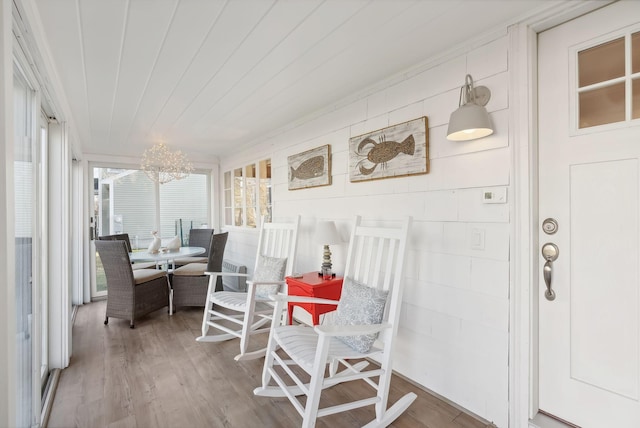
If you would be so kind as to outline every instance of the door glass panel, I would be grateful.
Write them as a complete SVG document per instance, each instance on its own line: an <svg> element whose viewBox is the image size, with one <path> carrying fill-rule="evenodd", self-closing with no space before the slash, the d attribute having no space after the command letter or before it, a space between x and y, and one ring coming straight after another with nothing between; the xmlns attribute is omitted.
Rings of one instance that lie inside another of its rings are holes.
<svg viewBox="0 0 640 428"><path fill-rule="evenodd" d="M40 313L40 368L41 385L45 384L48 374L48 287L46 265L47 255L46 224L46 216L43 214L46 212L48 192L47 191L47 170L46 166L48 133L47 127L48 125L46 117L41 113L40 124L40 142L38 150L39 151L37 172L38 176L38 183L37 196L38 205L36 209L39 227L36 227L38 237L39 253L40 262L38 264L40 289L38 295L39 300L38 305Z"/></svg>
<svg viewBox="0 0 640 428"><path fill-rule="evenodd" d="M601 82L624 76L625 74L625 50L624 37L612 41L584 50L578 53L579 87L584 87L592 84Z"/></svg>
<svg viewBox="0 0 640 428"><path fill-rule="evenodd" d="M94 168L94 178L98 180L97 192L94 196L94 210L93 215L96 220L97 230L97 236L120 234L127 233L129 237L132 250L147 248L152 239L151 233L155 228L155 195L154 184L143 171L117 168ZM107 291L106 280L100 259L96 251L96 295L104 295Z"/></svg>
<svg viewBox="0 0 640 428"><path fill-rule="evenodd" d="M640 32L632 34L631 38L632 42L632 73L640 73Z"/></svg>
<svg viewBox="0 0 640 428"><path fill-rule="evenodd" d="M189 230L193 228L208 228L208 217L207 176L203 174L191 173L189 176L160 185L160 214L161 224L160 228L162 238L171 238L179 234L183 246L188 244Z"/></svg>
<svg viewBox="0 0 640 428"><path fill-rule="evenodd" d="M176 235L180 237L183 245L188 245L189 228L209 227L209 209L211 201L208 190L209 174L193 173L182 179L159 184L150 179L142 170L136 169L93 167L94 184L94 206L92 215L95 219L96 229L96 236L128 234L132 251L146 251L153 238L150 232L157 230L164 244ZM96 252L96 273L94 295L106 295L106 281L99 257ZM159 202L155 199L159 194Z"/></svg>
<svg viewBox="0 0 640 428"><path fill-rule="evenodd" d="M580 108L579 117L579 127L583 128L610 123L624 121L625 119L625 84L623 82L617 84L598 89L582 92L579 95L579 104Z"/></svg>
<svg viewBox="0 0 640 428"><path fill-rule="evenodd" d="M636 119L640 118L640 78L632 80L632 119Z"/></svg>
<svg viewBox="0 0 640 428"><path fill-rule="evenodd" d="M39 344L33 340L38 327L33 309L34 285L33 254L35 185L33 160L34 154L31 142L32 130L32 123L31 119L33 110L32 91L16 71L14 82L14 201L15 291L16 353L15 357L16 383L15 398L16 406L16 426L33 426L35 421L34 414L34 348Z"/></svg>

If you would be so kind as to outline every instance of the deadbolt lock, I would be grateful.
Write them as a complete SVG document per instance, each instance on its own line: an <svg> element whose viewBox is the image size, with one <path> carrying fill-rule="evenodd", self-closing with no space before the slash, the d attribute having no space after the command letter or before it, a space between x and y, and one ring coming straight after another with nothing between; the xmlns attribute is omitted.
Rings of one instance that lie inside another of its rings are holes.
<svg viewBox="0 0 640 428"><path fill-rule="evenodd" d="M556 233L558 229L558 224L556 220L552 218L548 218L543 221L542 226L543 231L548 235L552 235Z"/></svg>

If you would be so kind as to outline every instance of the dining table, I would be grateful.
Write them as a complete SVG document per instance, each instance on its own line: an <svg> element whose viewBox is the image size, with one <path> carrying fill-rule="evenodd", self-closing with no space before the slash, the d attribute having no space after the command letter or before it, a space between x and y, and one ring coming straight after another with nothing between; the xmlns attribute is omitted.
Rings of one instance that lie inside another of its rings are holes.
<svg viewBox="0 0 640 428"><path fill-rule="evenodd" d="M173 260L185 257L196 256L205 253L206 249L203 247L181 247L176 250L161 249L157 252L151 253L145 250L141 251L136 251L129 253L131 262L155 262L170 265Z"/></svg>
<svg viewBox="0 0 640 428"><path fill-rule="evenodd" d="M173 315L173 292L169 274L173 271L170 267L173 261L180 258L199 255L205 253L206 249L203 247L181 247L176 250L169 250L165 248L162 248L157 252L152 253L145 250L130 252L129 255L131 262L154 262L158 265L166 265L167 278L169 282L170 295L169 304L169 315Z"/></svg>

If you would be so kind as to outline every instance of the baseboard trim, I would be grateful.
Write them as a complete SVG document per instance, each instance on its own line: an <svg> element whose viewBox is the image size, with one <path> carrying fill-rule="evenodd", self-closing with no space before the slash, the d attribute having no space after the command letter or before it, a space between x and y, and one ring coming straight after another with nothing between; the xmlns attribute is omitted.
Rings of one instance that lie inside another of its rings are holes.
<svg viewBox="0 0 640 428"><path fill-rule="evenodd" d="M529 428L580 428L577 426L569 423L555 418L548 415L543 412L538 412L529 422Z"/></svg>

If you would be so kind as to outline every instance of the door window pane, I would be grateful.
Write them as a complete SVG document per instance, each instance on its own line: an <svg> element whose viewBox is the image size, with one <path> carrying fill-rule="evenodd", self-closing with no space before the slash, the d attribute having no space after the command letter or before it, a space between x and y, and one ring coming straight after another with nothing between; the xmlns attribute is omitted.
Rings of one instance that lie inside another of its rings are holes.
<svg viewBox="0 0 640 428"><path fill-rule="evenodd" d="M179 236L183 245L188 245L189 228L209 227L209 211L210 199L208 189L208 174L193 173L182 179L159 184L149 178L143 171L138 169L104 168L94 167L94 207L92 215L95 219L96 229L96 236L119 234L128 234L132 250L137 251L146 250L153 239L151 232L157 230L164 243L175 236ZM106 281L99 257L96 252L96 282L95 295L106 295ZM158 202L155 195L159 195Z"/></svg>
<svg viewBox="0 0 640 428"><path fill-rule="evenodd" d="M635 32L580 51L577 55L578 81L577 94L578 128L582 129L607 124L623 122L640 118L640 91L637 74L640 70L640 32Z"/></svg>
<svg viewBox="0 0 640 428"><path fill-rule="evenodd" d="M581 51L578 55L579 87L584 87L593 84L624 76L625 74L625 64L624 37L612 41Z"/></svg>
<svg viewBox="0 0 640 428"><path fill-rule="evenodd" d="M579 96L580 116L579 126L583 128L610 123L625 121L625 95L624 91L625 86L624 82L599 89L581 92Z"/></svg>
<svg viewBox="0 0 640 428"><path fill-rule="evenodd" d="M192 173L184 179L176 180L160 185L160 214L161 224L160 229L162 238L170 238L179 235L184 246L188 245L189 229L194 228L209 227L208 216L207 175Z"/></svg>
<svg viewBox="0 0 640 428"><path fill-rule="evenodd" d="M47 252L46 238L45 234L47 217L45 215L47 204L48 195L47 188L47 175L46 158L47 160L48 124L47 119L45 115L41 113L40 122L40 138L38 150L37 167L38 180L37 191L38 195L37 199L38 203L36 210L39 223L36 227L38 239L38 253L39 261L36 265L39 271L38 280L40 288L38 295L39 300L37 304L40 312L40 367L41 385L44 385L47 379L49 370L48 363L48 300L48 285L46 268Z"/></svg>
<svg viewBox="0 0 640 428"><path fill-rule="evenodd" d="M34 214L35 187L33 159L33 148L31 143L33 103L32 92L26 83L16 71L14 82L14 211L15 278L16 354L16 426L31 426L36 422L33 402L35 381L33 368L34 346L38 346L33 340L36 327L33 309L33 297L36 286L34 282L33 260Z"/></svg>
<svg viewBox="0 0 640 428"><path fill-rule="evenodd" d="M632 80L632 119L636 119L640 118L640 78Z"/></svg>
<svg viewBox="0 0 640 428"><path fill-rule="evenodd" d="M632 34L631 38L632 40L632 73L640 73L640 32Z"/></svg>

